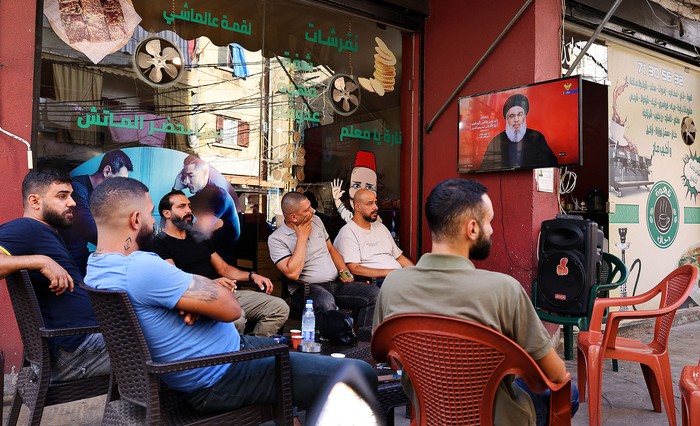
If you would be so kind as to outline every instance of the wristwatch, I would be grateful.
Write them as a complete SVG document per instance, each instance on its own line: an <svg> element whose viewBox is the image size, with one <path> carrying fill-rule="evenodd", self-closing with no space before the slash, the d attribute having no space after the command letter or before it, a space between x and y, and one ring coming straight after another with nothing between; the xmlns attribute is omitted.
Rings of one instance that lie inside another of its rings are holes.
<svg viewBox="0 0 700 426"><path fill-rule="evenodd" d="M257 272L252 270L250 271L249 272L248 281L252 281L251 282L253 281L252 275L254 274L257 274Z"/></svg>

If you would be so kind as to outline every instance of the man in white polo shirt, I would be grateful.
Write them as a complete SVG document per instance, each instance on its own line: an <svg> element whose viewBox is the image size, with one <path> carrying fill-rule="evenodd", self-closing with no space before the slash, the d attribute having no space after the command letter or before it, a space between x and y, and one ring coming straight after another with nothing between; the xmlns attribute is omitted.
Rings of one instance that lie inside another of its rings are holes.
<svg viewBox="0 0 700 426"><path fill-rule="evenodd" d="M403 255L386 226L377 220L378 216L377 196L374 192L365 189L361 189L356 192L353 202L354 215L351 221L342 227L333 244L345 261L351 273L355 275L376 279L377 285L381 286L385 277L392 271L396 269L415 265Z"/></svg>
<svg viewBox="0 0 700 426"><path fill-rule="evenodd" d="M376 299L379 289L375 286L364 283L354 282L352 277L345 276L340 272L347 272L347 267L342 257L330 242L328 234L319 217L315 215L308 199L302 193L288 192L282 199L281 206L285 220L268 239L271 258L277 267L288 279L309 284L309 297L313 302L316 315L331 310L336 310L336 306L358 310L357 328L371 327ZM303 308L304 300L303 290L296 282L289 285L292 296L292 305L296 308Z"/></svg>

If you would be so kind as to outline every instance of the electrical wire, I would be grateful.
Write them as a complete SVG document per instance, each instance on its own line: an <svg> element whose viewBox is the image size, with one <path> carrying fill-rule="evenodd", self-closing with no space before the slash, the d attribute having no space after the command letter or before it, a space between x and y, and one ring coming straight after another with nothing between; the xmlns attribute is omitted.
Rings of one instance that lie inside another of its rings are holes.
<svg viewBox="0 0 700 426"><path fill-rule="evenodd" d="M577 177L576 173L569 170L565 168L563 173L561 174L558 189L558 200L560 213L564 214L566 211L562 202L562 199L572 193L576 186ZM575 205L575 209L579 209L578 203L576 200Z"/></svg>
<svg viewBox="0 0 700 426"><path fill-rule="evenodd" d="M639 259L635 259L635 260L632 264L629 269L629 273L631 274L631 273L635 267L635 264L639 266L638 272L633 289L631 296L635 296L637 288L641 274L641 260ZM633 310L637 311L637 307L634 305L632 305Z"/></svg>
<svg viewBox="0 0 700 426"><path fill-rule="evenodd" d="M27 141L21 137L14 134L0 127L0 132L1 132L25 144L27 148L27 154L28 168L31 169L33 168L33 161L32 157L31 144Z"/></svg>

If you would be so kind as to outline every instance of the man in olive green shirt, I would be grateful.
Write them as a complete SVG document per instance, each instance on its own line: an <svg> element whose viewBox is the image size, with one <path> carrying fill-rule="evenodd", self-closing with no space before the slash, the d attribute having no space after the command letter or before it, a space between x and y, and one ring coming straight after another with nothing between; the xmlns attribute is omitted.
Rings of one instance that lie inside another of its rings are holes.
<svg viewBox="0 0 700 426"><path fill-rule="evenodd" d="M518 281L507 275L491 271L476 269L470 259L483 260L488 257L491 245L493 210L491 200L486 194L487 189L479 182L461 179L450 179L438 185L428 197L425 208L432 238L432 253L423 255L416 266L395 270L387 276L378 296L373 325L375 330L383 320L395 315L413 313L426 313L457 317L485 325L507 336L523 348L537 363L549 379L555 382L561 382L567 379L565 364L551 346L548 333L537 316L526 293ZM516 384L512 376L503 381L499 387L494 408L494 425L521 425L548 424L548 397L531 393L519 379ZM572 384L572 416L578 408L578 391ZM409 378L403 382L409 396L414 395Z"/></svg>

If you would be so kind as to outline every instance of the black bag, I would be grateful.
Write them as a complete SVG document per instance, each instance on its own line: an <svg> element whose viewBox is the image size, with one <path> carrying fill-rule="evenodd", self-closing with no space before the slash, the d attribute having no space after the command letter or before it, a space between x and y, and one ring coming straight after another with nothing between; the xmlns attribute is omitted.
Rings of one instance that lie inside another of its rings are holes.
<svg viewBox="0 0 700 426"><path fill-rule="evenodd" d="M317 328L321 339L327 340L333 343L344 345L352 345L356 343L357 339L354 329L354 322L352 317L341 311L337 310L332 310L323 313L317 316Z"/></svg>

